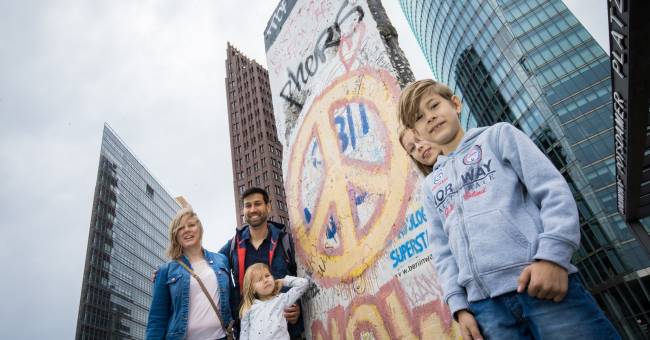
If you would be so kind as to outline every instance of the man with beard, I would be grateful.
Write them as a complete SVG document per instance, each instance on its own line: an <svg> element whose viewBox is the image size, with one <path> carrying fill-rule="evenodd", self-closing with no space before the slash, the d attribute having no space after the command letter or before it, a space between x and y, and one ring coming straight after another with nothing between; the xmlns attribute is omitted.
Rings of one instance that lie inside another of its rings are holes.
<svg viewBox="0 0 650 340"><path fill-rule="evenodd" d="M231 275L234 286L230 295L231 299L230 304L234 319L238 320L241 297L241 289L246 268L256 263L264 263L268 265L274 278L280 279L287 275L297 276L293 243L291 236L282 224L268 221L268 217L271 211L271 206L268 194L263 188L251 187L242 194L243 206L243 213L246 224L236 231L236 235L221 248L220 252L229 258ZM288 328L292 339L300 339L304 329L301 316L300 304L295 304L284 310L284 315L288 322Z"/></svg>

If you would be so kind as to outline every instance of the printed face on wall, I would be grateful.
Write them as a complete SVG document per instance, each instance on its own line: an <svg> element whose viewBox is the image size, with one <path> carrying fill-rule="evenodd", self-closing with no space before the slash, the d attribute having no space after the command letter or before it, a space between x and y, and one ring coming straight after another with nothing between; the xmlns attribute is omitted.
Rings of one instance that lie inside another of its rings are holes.
<svg viewBox="0 0 650 340"><path fill-rule="evenodd" d="M422 98L419 105L419 112L414 127L420 137L425 140L428 140L439 145L445 145L451 142L461 132L460 122L458 116L461 109L460 99L454 95L450 101L437 94L432 91L428 91Z"/></svg>

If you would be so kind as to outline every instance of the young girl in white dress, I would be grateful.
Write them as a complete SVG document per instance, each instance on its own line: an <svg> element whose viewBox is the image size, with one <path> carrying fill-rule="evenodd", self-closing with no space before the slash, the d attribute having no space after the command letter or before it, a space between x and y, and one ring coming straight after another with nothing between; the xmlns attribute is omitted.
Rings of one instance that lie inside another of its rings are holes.
<svg viewBox="0 0 650 340"><path fill-rule="evenodd" d="M257 339L290 339L287 327L287 321L284 316L284 309L297 301L309 287L310 280L286 275L283 279L275 280L266 264L257 262L245 271L242 296L242 306L240 310L241 327L240 340ZM282 286L291 287L286 293L280 293Z"/></svg>

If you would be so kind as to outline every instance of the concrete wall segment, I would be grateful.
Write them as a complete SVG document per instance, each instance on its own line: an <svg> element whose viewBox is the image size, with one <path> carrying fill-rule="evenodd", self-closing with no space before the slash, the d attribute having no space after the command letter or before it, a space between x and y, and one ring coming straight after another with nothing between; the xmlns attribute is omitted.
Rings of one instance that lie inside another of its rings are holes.
<svg viewBox="0 0 650 340"><path fill-rule="evenodd" d="M398 125L396 106L401 88L414 79L407 62L397 43L397 35L379 1L281 1L269 22L265 32L269 73L277 128L284 147L283 169L288 208L296 245L299 274L309 276L318 284L305 295L303 305L308 337L316 339L371 338L379 339L442 338L458 338L460 334L441 298L442 294L431 259L426 221L417 189L421 178L397 140Z"/></svg>

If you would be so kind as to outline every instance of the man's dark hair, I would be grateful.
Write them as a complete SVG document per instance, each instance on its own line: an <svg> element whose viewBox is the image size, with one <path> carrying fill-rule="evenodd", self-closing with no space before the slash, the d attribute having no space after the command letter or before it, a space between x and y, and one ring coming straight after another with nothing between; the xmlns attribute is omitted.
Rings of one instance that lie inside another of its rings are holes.
<svg viewBox="0 0 650 340"><path fill-rule="evenodd" d="M241 199L242 201L247 197L254 194L261 194L263 197L265 204L269 204L270 200L267 191L261 188L257 187L252 187L243 192Z"/></svg>

